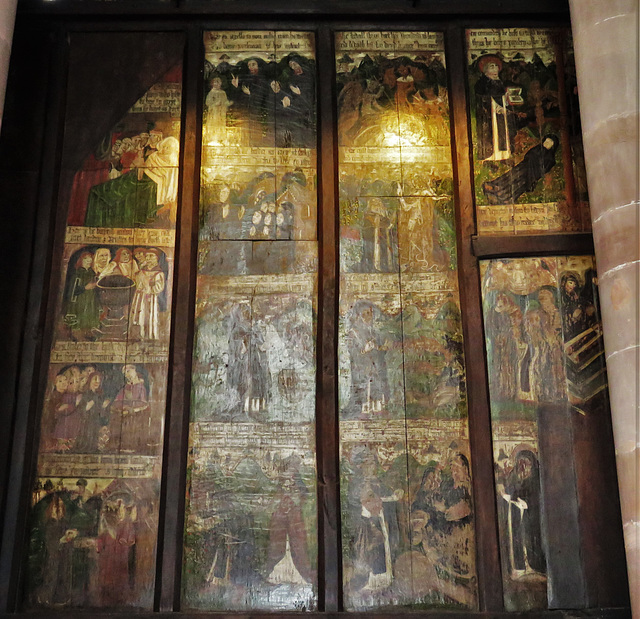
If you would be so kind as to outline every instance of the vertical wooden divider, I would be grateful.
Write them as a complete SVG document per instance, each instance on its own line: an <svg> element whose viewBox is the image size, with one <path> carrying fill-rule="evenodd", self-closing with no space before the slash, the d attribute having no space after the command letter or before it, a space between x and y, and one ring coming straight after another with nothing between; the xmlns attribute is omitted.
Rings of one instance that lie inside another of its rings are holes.
<svg viewBox="0 0 640 619"><path fill-rule="evenodd" d="M338 612L342 607L342 574L338 462L339 453L337 403L337 356L338 270L336 192L337 148L336 144L334 96L335 90L333 32L327 25L317 31L317 65L324 68L318 75L319 191L319 265L317 343L317 385L316 430L318 481L318 539L319 611Z"/></svg>
<svg viewBox="0 0 640 619"><path fill-rule="evenodd" d="M189 26L187 33L183 78L182 107L182 135L180 157L180 202L176 235L177 276L174 291L170 355L170 373L164 447L163 482L161 494L158 550L155 609L164 612L179 610L180 603L182 556L191 381L192 352L196 278L196 260L198 233L199 182L201 137L200 122L202 104L200 71L203 62L201 29L196 26Z"/></svg>
<svg viewBox="0 0 640 619"><path fill-rule="evenodd" d="M466 58L465 29L459 25L450 27L446 33L446 46L447 68L451 83L450 98L452 109L452 134L460 294L463 319L464 350L466 366L469 427L475 523L479 601L480 610L494 612L503 610L503 594L498 545L497 520L494 485L491 420L490 413L478 259L472 253L472 237L475 233L475 221L473 183L470 150L470 127L468 122L465 75Z"/></svg>
<svg viewBox="0 0 640 619"><path fill-rule="evenodd" d="M46 311L54 304L59 275L51 274L52 248L61 246L64 237L65 213L57 213L53 207L57 200L58 181L63 131L61 130L66 104L68 61L68 32L63 25L54 29L49 48L52 52L46 74L48 81L43 100L47 107L40 163L41 169L37 191L36 224L34 235L20 365L15 400L16 406L8 474L6 484L7 491L3 525L3 536L0 540L0 613L18 611L21 603L20 597L28 539L27 524L30 507L31 485L36 465L39 434L38 415L44 399L47 365L42 358L42 351L47 351L51 343L52 314Z"/></svg>

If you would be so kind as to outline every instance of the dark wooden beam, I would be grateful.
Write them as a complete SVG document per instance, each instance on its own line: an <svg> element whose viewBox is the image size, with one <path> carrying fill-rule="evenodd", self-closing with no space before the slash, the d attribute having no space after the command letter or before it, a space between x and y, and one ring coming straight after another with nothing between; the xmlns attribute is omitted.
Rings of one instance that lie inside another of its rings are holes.
<svg viewBox="0 0 640 619"><path fill-rule="evenodd" d="M90 616L102 619L125 619L134 616L139 619L271 619L284 616L288 619L345 619L350 617L354 619L396 619L400 617L434 619L440 618L445 619L575 619L576 611L535 611L511 613L504 612L496 613L486 613L463 611L448 611L439 613L434 611L409 612L405 609L399 612L364 612L360 613L330 612L289 612L283 613L253 612L249 613L197 612L158 613L144 612L109 612L89 614L85 611L72 611L61 609L55 612L55 619L85 619ZM595 608L580 610L580 619L631 619L631 610L627 607L616 607L612 608ZM49 612L32 612L27 616L31 619L51 619L53 615ZM15 619L16 615L0 613L0 619Z"/></svg>
<svg viewBox="0 0 640 619"><path fill-rule="evenodd" d="M526 235L518 236L495 236L473 235L471 241L473 254L477 259L526 257L552 255L593 255L594 251L593 239L590 233L577 233L573 234Z"/></svg>
<svg viewBox="0 0 640 619"><path fill-rule="evenodd" d="M342 609L342 567L339 494L338 393L337 343L338 289L338 220L336 211L337 197L337 145L335 135L335 91L334 72L328 69L335 63L333 32L328 28L321 28L317 34L317 66L324 64L325 68L318 76L319 183L319 265L317 351L317 381L316 431L318 462L318 479L319 609L332 612Z"/></svg>
<svg viewBox="0 0 640 619"><path fill-rule="evenodd" d="M16 610L20 604L20 579L26 554L27 525L39 432L39 414L44 398L48 353L52 337L43 338L44 333L51 333L54 312L46 313L49 306L54 306L60 274L51 272L53 246L61 250L64 233L64 214L56 216L54 206L57 200L58 172L60 163L62 130L66 91L67 48L64 44L64 30L57 25L47 31L27 30L26 36L48 38L50 44L41 60L42 98L46 105L45 132L42 151L30 153L39 172L34 179L37 196L31 260L24 322L18 325L22 328L21 355L15 394L15 413L13 425L3 415L3 422L7 432L12 434L9 468L6 474L6 491L0 559L0 612ZM27 134L20 138L29 139Z"/></svg>
<svg viewBox="0 0 640 619"><path fill-rule="evenodd" d="M180 168L180 204L178 216L179 228L176 235L176 261L171 330L172 336L163 465L163 481L161 494L158 551L158 572L156 582L156 609L166 612L179 609L183 538L191 382L193 328L195 313L196 265L197 259L200 157L201 139L202 85L200 75L203 60L202 37L199 26L193 26L188 30L183 78Z"/></svg>
<svg viewBox="0 0 640 619"><path fill-rule="evenodd" d="M12 264L11 269L0 270L0 288L3 292L3 301L0 305L0 322L3 326L3 353L0 357L0 390L3 394L0 410L4 428L11 428L16 421L14 417L18 403L16 390L19 374L19 363L23 345L28 348L26 318L34 237L33 231L38 219L38 191L42 151L46 133L47 95L54 81L51 77L48 59L51 53L50 42L46 36L38 36L31 32L17 31L13 44L14 54L25 59L23 63L14 63L10 68L8 79L9 95L5 102L0 153L0 190L12 225L0 227L0 259L3 264ZM12 432L6 431L0 434L0 527L7 509L5 504L12 446ZM35 73L40 73L40 80L32 80ZM25 143L31 146L27 149L23 148Z"/></svg>
<svg viewBox="0 0 640 619"><path fill-rule="evenodd" d="M470 128L468 123L466 85L465 30L460 28L450 28L446 34L446 48L452 110L452 139L454 163L454 177L460 294L463 328L473 489L477 559L476 563L479 587L480 610L494 612L503 610L503 592L498 547L497 523L492 450L492 434L487 381L487 374L478 259L473 255L471 238L475 231L475 211L473 195L473 179L470 155L471 151Z"/></svg>
<svg viewBox="0 0 640 619"><path fill-rule="evenodd" d="M629 595L620 506L617 489L618 481L608 391L603 391L579 410L572 408L571 413L573 445L573 458L576 476L577 499L580 507L579 520L581 539L580 549L583 559L587 598L586 606L614 605L625 606L629 604Z"/></svg>
<svg viewBox="0 0 640 619"><path fill-rule="evenodd" d="M528 0L481 0L458 0L454 2L447 0L399 0L391 3L386 0L299 0L293 3L288 0L220 0L216 1L206 0L139 0L134 3L127 0L97 0L80 2L76 0L59 0L52 2L45 0L21 0L19 11L52 15L126 15L130 16L169 15L242 15L253 14L262 16L277 15L332 16L336 15L359 17L366 15L399 15L411 18L442 15L471 17L476 16L518 16L534 13L568 17L569 8L567 0L538 0L534 5Z"/></svg>

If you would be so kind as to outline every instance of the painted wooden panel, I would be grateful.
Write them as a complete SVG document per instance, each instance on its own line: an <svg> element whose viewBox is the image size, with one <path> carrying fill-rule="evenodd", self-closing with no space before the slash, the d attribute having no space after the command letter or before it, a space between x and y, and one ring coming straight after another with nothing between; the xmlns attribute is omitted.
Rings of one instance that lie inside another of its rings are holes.
<svg viewBox="0 0 640 619"><path fill-rule="evenodd" d="M315 46L312 34L302 32L205 32L205 99L203 129L195 341L193 359L189 468L184 554L182 602L184 608L222 610L309 610L317 607L317 525L315 423L316 390L315 335L318 260L316 234Z"/></svg>
<svg viewBox="0 0 640 619"><path fill-rule="evenodd" d="M505 604L508 610L546 608L549 588L553 592L554 582L547 582L547 562L549 550L542 509L544 498L541 482L541 452L540 448L541 414L545 413L547 429L550 413L540 409L548 405L571 406L575 413L588 416L601 413L606 404L607 383L602 330L599 316L597 278L594 259L588 256L571 256L481 261L484 315L489 373L495 470ZM571 481L575 473L571 463L564 472ZM548 459L559 457L554 453L546 455ZM564 504L570 505L572 499L568 495ZM563 453L566 460L567 453L563 444Z"/></svg>
<svg viewBox="0 0 640 619"><path fill-rule="evenodd" d="M430 32L343 32L336 35L340 228L339 389L343 555L345 608L352 610L405 606L416 608L477 608L476 581L464 364L458 290L446 71L442 33Z"/></svg>
<svg viewBox="0 0 640 619"><path fill-rule="evenodd" d="M591 229L577 95L577 85L570 37L567 31L559 29L506 28L467 30L468 72L473 138L475 194L479 234L525 234L582 231Z"/></svg>
<svg viewBox="0 0 640 619"><path fill-rule="evenodd" d="M69 106L67 110L67 129L79 115L73 102L83 98L84 113L109 129L102 135L94 127L79 136L72 132L66 136L60 188L60 208L67 208L67 223L59 265L60 281L54 299L53 334L41 420L37 478L33 489L24 604L29 607L152 608L154 587L162 447L166 399L177 198L181 86L181 38L141 34L137 42L129 35L72 36ZM159 48L154 82L141 70L119 78L130 83L106 106L107 86L81 79L83 59L98 45L130 48L141 45ZM92 140L92 151L76 164L84 149Z"/></svg>

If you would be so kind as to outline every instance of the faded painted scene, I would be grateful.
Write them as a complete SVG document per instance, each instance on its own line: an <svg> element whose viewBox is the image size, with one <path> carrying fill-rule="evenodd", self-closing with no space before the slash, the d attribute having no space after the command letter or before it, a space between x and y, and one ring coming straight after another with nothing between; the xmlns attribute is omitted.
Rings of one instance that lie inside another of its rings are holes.
<svg viewBox="0 0 640 619"><path fill-rule="evenodd" d="M213 422L192 423L189 462L188 499L183 576L183 600L188 606L227 609L254 607L287 610L312 610L316 607L317 548L314 426L309 423L294 423L279 421L263 423L249 421L235 423Z"/></svg>
<svg viewBox="0 0 640 619"><path fill-rule="evenodd" d="M405 606L415 608L476 608L475 550L468 438L465 376L457 275L447 84L442 33L423 32L344 32L336 35L339 147L340 260L339 385L343 558L345 607L352 610Z"/></svg>
<svg viewBox="0 0 640 619"><path fill-rule="evenodd" d="M54 607L71 605L75 607L119 607L135 605L148 607L152 606L155 569L159 481L147 478L106 477L120 474L129 469L124 461L120 461L121 470L105 461L94 468L94 477L41 476L37 479L32 492L28 566L29 586L39 605ZM133 466L139 466L141 473L145 472L139 462L130 459Z"/></svg>
<svg viewBox="0 0 640 619"><path fill-rule="evenodd" d="M577 92L577 86L571 39L567 29L506 28L467 30L468 72L473 138L475 192L479 234L531 234L547 232L568 232L590 230L590 222Z"/></svg>
<svg viewBox="0 0 640 619"><path fill-rule="evenodd" d="M249 241L282 240L314 240L316 233L315 150L303 155L284 153L278 148L278 160L292 165L276 164L275 157L272 153L267 153L262 166L230 165L228 161L202 169L201 182L200 239L205 240L244 240ZM303 165L293 167L297 162Z"/></svg>
<svg viewBox="0 0 640 619"><path fill-rule="evenodd" d="M111 341L127 342L168 342L172 275L168 272L172 259L172 251L150 246L78 245L66 243L63 261L66 265L66 277L62 290L60 321L58 327L58 337L61 341L84 342Z"/></svg>
<svg viewBox="0 0 640 619"><path fill-rule="evenodd" d="M157 455L161 454L161 446L166 388L165 384L166 366L162 363L90 363L52 364L41 424L41 454L51 453L66 454L134 454ZM72 463L74 458L70 457L46 459L52 461Z"/></svg>
<svg viewBox="0 0 640 619"><path fill-rule="evenodd" d="M75 174L69 200L68 225L107 228L147 228L174 229L176 222L180 136L180 112L182 81L181 67L177 66L169 71L140 98L110 130L91 154L87 156Z"/></svg>
<svg viewBox="0 0 640 619"><path fill-rule="evenodd" d="M182 587L182 607L206 610L311 610L317 607L317 512L315 470L315 324L318 262L316 231L315 47L312 33L299 32L224 32L205 32L204 106L195 338L193 355L190 446Z"/></svg>
<svg viewBox="0 0 640 619"><path fill-rule="evenodd" d="M539 448L539 406L570 404L578 414L589 415L598 412L606 402L607 382L602 331L599 314L597 278L594 259L588 256L570 256L486 261L481 262L484 316L489 373L496 485L505 604L510 611L547 607L547 574L545 528L541 511L541 466Z"/></svg>
<svg viewBox="0 0 640 619"><path fill-rule="evenodd" d="M134 46L140 44L128 35L106 35L97 42L81 38L71 49L70 101L86 96L85 113L107 129L103 135L92 129L78 138L73 131L66 136L59 204L68 207L66 231L58 271L60 278L56 297L54 328L40 422L38 463L29 522L29 539L25 578L25 605L29 608L153 608L161 463L166 399L177 194L181 83L181 69L169 69L180 57L179 52L168 61L169 49L158 56L158 81L151 83L148 75L132 74L112 104L126 113L111 128L105 120L113 117L113 110L104 108L107 93L118 89L112 84L96 84L77 77L78 60L97 45ZM144 36L146 45L180 49L180 40ZM86 149L93 149L74 170L71 161L83 159L71 143L75 140ZM67 108L67 128L74 120L75 108Z"/></svg>

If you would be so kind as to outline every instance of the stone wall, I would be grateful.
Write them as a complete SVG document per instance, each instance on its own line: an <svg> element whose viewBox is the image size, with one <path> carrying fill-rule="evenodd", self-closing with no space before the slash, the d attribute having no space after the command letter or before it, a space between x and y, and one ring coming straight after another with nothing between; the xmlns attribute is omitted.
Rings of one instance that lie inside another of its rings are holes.
<svg viewBox="0 0 640 619"><path fill-rule="evenodd" d="M610 387L611 405L633 614L640 618L640 421L639 408L640 356L638 303L640 270L639 181L638 42L638 0L570 0L585 153L599 282L600 295Z"/></svg>

